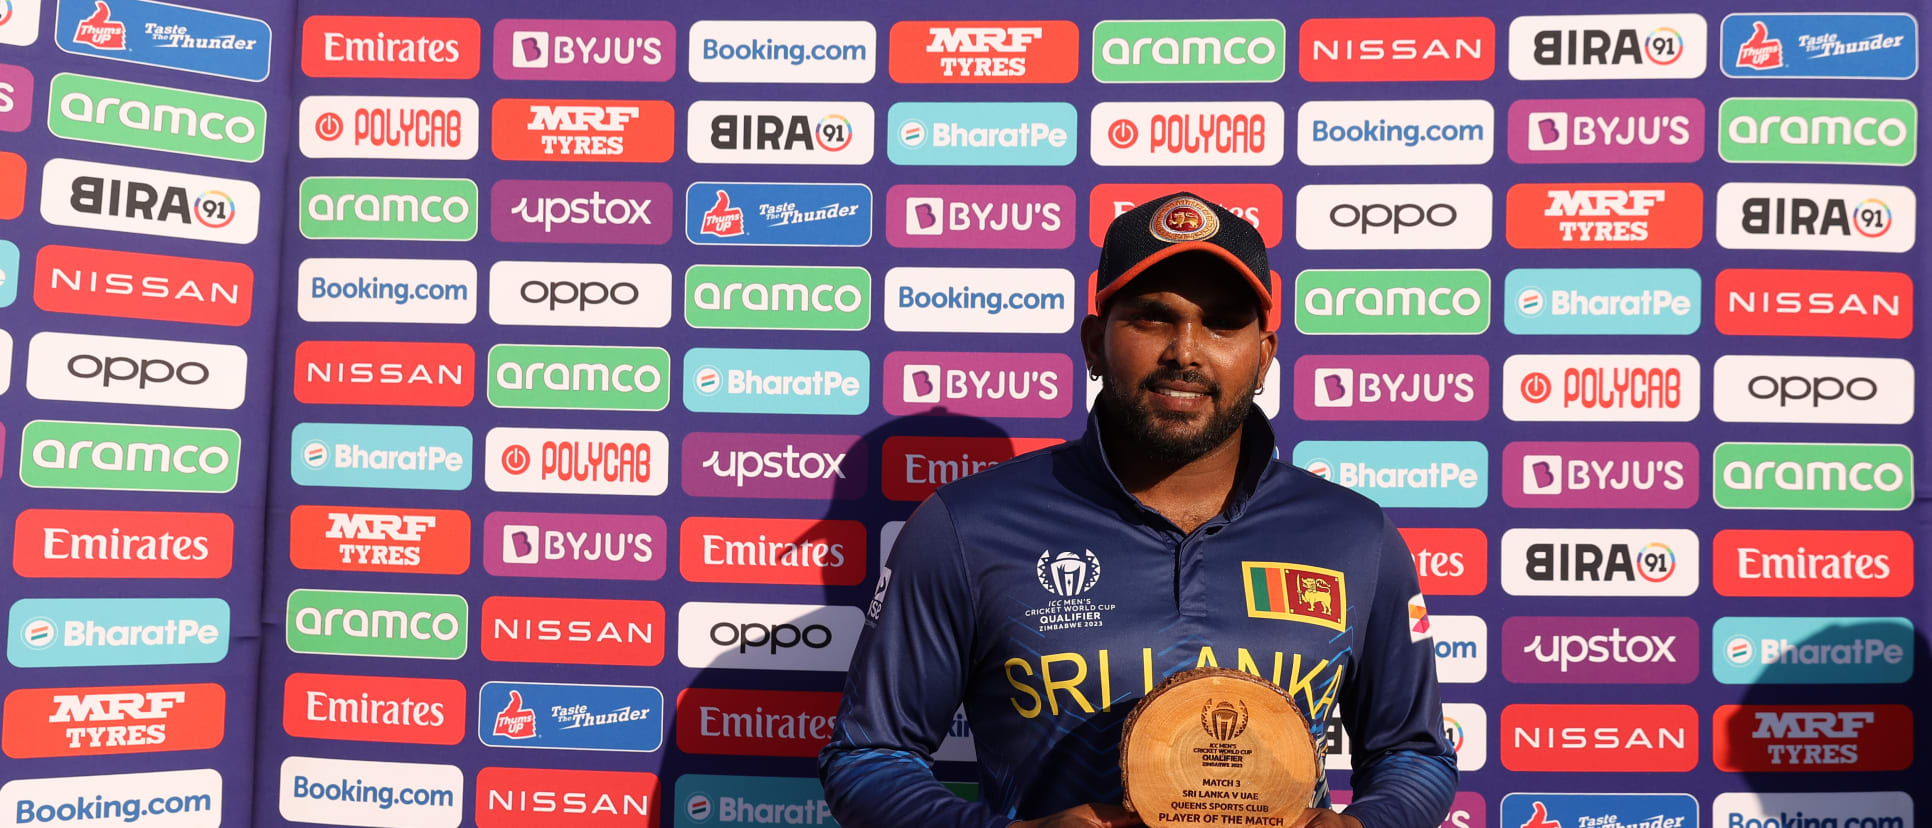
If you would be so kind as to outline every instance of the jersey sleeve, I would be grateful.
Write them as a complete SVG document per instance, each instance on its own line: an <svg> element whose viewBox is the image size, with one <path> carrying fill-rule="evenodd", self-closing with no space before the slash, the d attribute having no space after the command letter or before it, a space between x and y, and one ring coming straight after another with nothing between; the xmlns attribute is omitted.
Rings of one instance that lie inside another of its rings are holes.
<svg viewBox="0 0 1932 828"><path fill-rule="evenodd" d="M1357 668L1344 684L1340 715L1352 744L1352 802L1345 810L1368 828L1437 828L1448 812L1459 782L1454 751L1445 737L1434 660L1433 639L1411 631L1410 598L1420 594L1412 557L1402 536L1385 517L1376 590L1358 654Z"/></svg>
<svg viewBox="0 0 1932 828"><path fill-rule="evenodd" d="M964 696L973 643L973 595L953 520L944 502L936 494L925 501L906 522L881 573L849 671L831 742L818 755L819 772L833 817L845 828L895 828L912 824L940 828L1005 828L1014 820L997 815L986 805L961 799L934 778L931 757L943 739Z"/></svg>

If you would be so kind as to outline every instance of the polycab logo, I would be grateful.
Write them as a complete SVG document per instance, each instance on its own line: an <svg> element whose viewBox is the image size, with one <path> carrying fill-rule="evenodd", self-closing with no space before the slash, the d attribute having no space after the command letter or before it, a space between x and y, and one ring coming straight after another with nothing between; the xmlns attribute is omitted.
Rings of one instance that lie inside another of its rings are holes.
<svg viewBox="0 0 1932 828"><path fill-rule="evenodd" d="M1910 507L1914 498L1913 452L1909 446L1892 444L1752 443L1729 442L1718 445L1713 451L1713 494L1718 507L1729 509L1870 510L1901 510Z"/></svg>
<svg viewBox="0 0 1932 828"><path fill-rule="evenodd" d="M718 689L693 687L680 692L674 706L677 717L675 732L679 751L701 754L814 757L831 737L841 696L835 692Z"/></svg>
<svg viewBox="0 0 1932 828"><path fill-rule="evenodd" d="M9 0L0 14L0 44L23 46L31 45L38 40L42 0Z"/></svg>
<svg viewBox="0 0 1932 828"><path fill-rule="evenodd" d="M297 346L294 363L294 397L306 404L381 405L456 407L466 406L473 400L475 352L465 343L411 342L305 341Z"/></svg>
<svg viewBox="0 0 1932 828"><path fill-rule="evenodd" d="M1092 71L1095 80L1105 83L1168 83L1181 82L1220 83L1235 82L1268 83L1280 80L1285 73L1287 31L1280 20L1271 19L1212 20L1103 20L1094 25Z"/></svg>
<svg viewBox="0 0 1932 828"><path fill-rule="evenodd" d="M289 551L291 562L300 569L363 572L455 575L468 571L470 560L470 521L466 512L458 510L401 509L359 506L297 505L289 517Z"/></svg>
<svg viewBox="0 0 1932 828"><path fill-rule="evenodd" d="M1424 595L1478 595L1486 589L1488 581L1488 538L1481 530L1464 528L1401 528L1400 533L1409 549Z"/></svg>
<svg viewBox="0 0 1932 828"><path fill-rule="evenodd" d="M1089 196L1089 239L1096 246L1101 245L1108 227L1114 219L1142 204L1178 191L1192 192L1245 219L1259 230L1265 245L1271 248L1282 242L1284 221L1283 194L1278 186L1269 184L1189 183L1185 184L1101 184L1094 187Z"/></svg>
<svg viewBox="0 0 1932 828"><path fill-rule="evenodd" d="M1918 111L1910 100L1870 99L1728 98L1722 103L1718 119L1721 157L1732 163L1804 163L1906 166L1915 159L1918 140Z"/></svg>
<svg viewBox="0 0 1932 828"><path fill-rule="evenodd" d="M662 746L664 701L658 688L644 686L487 682L479 690L477 708L477 740L490 747L641 752L654 752Z"/></svg>
<svg viewBox="0 0 1932 828"><path fill-rule="evenodd" d="M1913 327L1913 284L1906 274L1893 272L1728 269L1717 274L1714 316L1718 330L1728 335L1837 337L1902 339L1910 334Z"/></svg>
<svg viewBox="0 0 1932 828"><path fill-rule="evenodd" d="M462 682L451 679L293 673L284 682L282 723L286 733L292 737L404 744L456 745L462 741L466 726L467 692Z"/></svg>
<svg viewBox="0 0 1932 828"><path fill-rule="evenodd" d="M471 485L470 457L473 451L473 436L467 428L448 426L410 426L383 424L299 423L291 433L290 475L297 485L446 490L462 490Z"/></svg>
<svg viewBox="0 0 1932 828"><path fill-rule="evenodd" d="M1036 418L1063 418L1072 410L1074 373L1071 360L1065 353L1039 354L938 352L895 352L888 354L884 367L886 412L898 416L940 413L969 416Z"/></svg>
<svg viewBox="0 0 1932 828"><path fill-rule="evenodd" d="M699 669L740 669L806 671L845 671L865 621L858 607L820 605L686 602L679 610L678 658L684 666Z"/></svg>
<svg viewBox="0 0 1932 828"><path fill-rule="evenodd" d="M41 332L30 340L26 388L36 399L232 410L241 406L246 392L247 354L240 346L50 332Z"/></svg>
<svg viewBox="0 0 1932 828"><path fill-rule="evenodd" d="M1062 443L1060 438L957 437L892 436L883 442L881 489L889 500L921 502L941 486L1026 453Z"/></svg>
<svg viewBox="0 0 1932 828"><path fill-rule="evenodd" d="M1036 268L945 268L895 267L887 272L884 285L884 319L887 327L893 331L980 333L1064 333L1072 327L1076 300L1074 274L1064 269Z"/></svg>
<svg viewBox="0 0 1932 828"><path fill-rule="evenodd" d="M66 159L54 159L46 162L41 181L40 213L44 220L56 225L246 245L256 239L261 211L260 188L248 181ZM9 198L0 195L0 216L18 215L18 208L8 209ZM25 169L21 166L15 187L25 180Z"/></svg>
<svg viewBox="0 0 1932 828"><path fill-rule="evenodd" d="M482 609L482 653L488 661L554 664L581 664L644 667L659 665L664 655L664 608L655 601L546 598L494 596L485 599Z"/></svg>
<svg viewBox="0 0 1932 828"><path fill-rule="evenodd" d="M1508 190L1506 233L1510 246L1520 249L1581 249L1694 248L1703 238L1703 191L1696 183L1677 183L1622 183L1516 184Z"/></svg>
<svg viewBox="0 0 1932 828"><path fill-rule="evenodd" d="M1751 597L1903 597L1911 592L1915 584L1914 540L1908 532L1887 530L1732 530L1719 531L1712 543L1712 583L1720 595Z"/></svg>
<svg viewBox="0 0 1932 828"><path fill-rule="evenodd" d="M1484 333L1489 325L1491 280L1482 270L1305 270L1295 277L1294 325L1302 334L1321 335L1432 334L1442 335L1470 335Z"/></svg>
<svg viewBox="0 0 1932 828"><path fill-rule="evenodd" d="M1379 442L1345 441L1302 441L1292 449L1292 463L1314 475L1362 493L1386 508L1477 508L1487 501L1488 449L1480 442L1393 441Z"/></svg>
<svg viewBox="0 0 1932 828"><path fill-rule="evenodd" d="M1914 633L1912 620L1900 617L1832 617L1828 618L1724 617L1715 622L1712 632L1713 675L1720 683L1757 685L1780 684L1898 684L1910 680L1913 671Z"/></svg>
<svg viewBox="0 0 1932 828"><path fill-rule="evenodd" d="M4 728L0 735L6 756L17 759L110 755L210 749L223 742L227 694L219 684L190 684L32 689L15 690L6 696Z"/></svg>
<svg viewBox="0 0 1932 828"><path fill-rule="evenodd" d="M1520 100L1511 104L1508 114L1510 159L1520 164L1559 163L1691 163L1703 157L1705 106L1696 98L1655 98L1651 99L1562 99Z"/></svg>
<svg viewBox="0 0 1932 828"><path fill-rule="evenodd" d="M651 496L663 493L668 483L668 440L662 432L606 429L560 429L500 427L488 431L485 444L486 484L493 492L517 492Z"/></svg>
<svg viewBox="0 0 1932 828"><path fill-rule="evenodd" d="M1091 113L1089 151L1094 163L1104 166L1274 166L1283 158L1286 116L1281 104L1270 101L1224 102L1107 102L1096 104Z"/></svg>
<svg viewBox="0 0 1932 828"><path fill-rule="evenodd" d="M1064 249L1073 243L1075 198L1072 188L1056 185L895 185L888 190L887 237L892 246L906 248Z"/></svg>
<svg viewBox="0 0 1932 828"><path fill-rule="evenodd" d="M960 102L938 103L902 102L893 104L888 114L888 156L895 165L1066 166L1077 157L1078 111L1068 102Z"/></svg>
<svg viewBox="0 0 1932 828"><path fill-rule="evenodd" d="M734 413L857 415L869 409L870 358L862 351L696 348L686 352L682 401L693 412Z"/></svg>
<svg viewBox="0 0 1932 828"><path fill-rule="evenodd" d="M210 598L169 598L39 599L17 599L8 610L7 662L20 668L148 665L153 664L204 664L221 662L228 653L230 609L225 600Z"/></svg>
<svg viewBox="0 0 1932 828"><path fill-rule="evenodd" d="M1511 76L1523 80L1670 79L1699 78L1705 71L1708 59L1707 21L1699 14L1621 14L1615 15L1526 16L1514 18L1509 28Z"/></svg>
<svg viewBox="0 0 1932 828"><path fill-rule="evenodd" d="M1883 358L1725 355L1713 365L1713 412L1725 422L1762 422L1904 424L1914 416L1915 371L1911 363L1902 359Z"/></svg>
<svg viewBox="0 0 1932 828"><path fill-rule="evenodd" d="M49 88L48 131L61 138L252 163L261 159L264 152L267 117L266 109L257 101L62 72L52 78Z"/></svg>
<svg viewBox="0 0 1932 828"><path fill-rule="evenodd" d="M693 496L854 500L866 493L868 461L862 439L853 435L791 434L731 434L694 432L686 436L682 445L682 486L685 493Z"/></svg>
<svg viewBox="0 0 1932 828"><path fill-rule="evenodd" d="M468 241L476 236L478 217L478 189L470 179L438 178L311 177L303 179L299 186L299 230L306 239Z"/></svg>
<svg viewBox="0 0 1932 828"><path fill-rule="evenodd" d="M248 81L262 81L270 75L272 31L264 20L149 0L97 0L90 4L81 0L59 2L55 24L55 43L62 51L105 59Z"/></svg>
<svg viewBox="0 0 1932 828"><path fill-rule="evenodd" d="M1857 13L1829 14L1789 13L1742 13L1727 15L1721 22L1719 66L1727 77L1774 78L1780 77L1906 79L1916 76L1919 49L1917 21L1911 14Z"/></svg>
<svg viewBox="0 0 1932 828"><path fill-rule="evenodd" d="M491 266L489 280L489 316L497 325L586 327L659 328L669 323L671 302L671 272L661 264L564 262L498 261Z"/></svg>
<svg viewBox="0 0 1932 828"><path fill-rule="evenodd" d="M1504 621L1500 646L1504 676L1513 683L1619 684L1689 684L1700 674L1700 627L1693 618L1607 617L1543 617L1515 616Z"/></svg>
<svg viewBox="0 0 1932 828"><path fill-rule="evenodd" d="M475 264L462 260L359 258L310 258L300 261L297 283L297 310L304 322L375 322L401 324L463 324L475 319L477 272Z"/></svg>
<svg viewBox="0 0 1932 828"><path fill-rule="evenodd" d="M619 82L662 82L675 75L677 35L674 25L666 21L614 20L506 19L496 22L492 35L492 70L497 77L510 80L553 80Z"/></svg>
<svg viewBox="0 0 1932 828"><path fill-rule="evenodd" d="M1695 709L1687 705L1561 705L1513 704L1505 707L1500 719L1501 761L1507 769L1518 772L1681 772L1695 769L1699 755L1699 718Z"/></svg>
<svg viewBox="0 0 1932 828"><path fill-rule="evenodd" d="M470 79L478 74L481 51L481 29L476 20L470 18L382 17L314 15L304 19L301 34L301 67L307 77L447 79Z"/></svg>
<svg viewBox="0 0 1932 828"><path fill-rule="evenodd" d="M504 99L493 104L491 145L493 155L501 160L611 162L661 162L671 158L674 143L676 111L666 100Z"/></svg>
<svg viewBox="0 0 1932 828"><path fill-rule="evenodd" d="M701 101L691 104L686 139L687 154L697 163L765 163L801 165L862 165L872 161L877 126L871 105L863 102Z"/></svg>
<svg viewBox="0 0 1932 828"><path fill-rule="evenodd" d="M1689 508L1697 504L1700 455L1694 444L1675 442L1511 442L1504 448L1503 466L1505 503L1515 508Z"/></svg>
<svg viewBox="0 0 1932 828"><path fill-rule="evenodd" d="M686 189L685 238L693 244L716 245L857 247L869 243L872 237L873 193L865 184L699 182Z"/></svg>
<svg viewBox="0 0 1932 828"><path fill-rule="evenodd" d="M1701 367L1694 355L1518 355L1506 359L1502 380L1505 416L1514 421L1626 422L1685 422L1695 419L1700 409Z"/></svg>
<svg viewBox="0 0 1932 828"><path fill-rule="evenodd" d="M456 828L462 823L464 779L463 770L454 765L387 762L288 756L280 765L277 799L278 812L284 821L306 823L347 823L374 828Z"/></svg>
<svg viewBox="0 0 1932 828"><path fill-rule="evenodd" d="M1480 421L1489 411L1489 365L1481 356L1417 355L1355 356L1304 355L1294 364L1294 400L1297 417L1306 420Z"/></svg>
<svg viewBox="0 0 1932 828"><path fill-rule="evenodd" d="M1304 248L1321 250L1482 249L1491 242L1493 219L1491 190L1482 184L1433 184L1429 185L1310 185L1300 188L1295 199L1297 243Z"/></svg>
<svg viewBox="0 0 1932 828"><path fill-rule="evenodd" d="M867 567L867 531L860 521L762 518L687 517L679 530L679 573L687 581L706 583L739 583L854 586L864 580Z"/></svg>
<svg viewBox="0 0 1932 828"><path fill-rule="evenodd" d="M1494 73L1497 44L1494 22L1486 17L1443 18L1332 18L1307 20L1300 28L1298 66L1302 79L1311 82L1354 82L1477 81L1489 79Z"/></svg>
<svg viewBox="0 0 1932 828"><path fill-rule="evenodd" d="M1717 769L1731 773L1856 771L1863 772L1903 771L1912 764L1914 749L1912 741L1914 714L1906 705L1881 704L1877 705L1722 705L1713 714L1713 764Z"/></svg>
<svg viewBox="0 0 1932 828"><path fill-rule="evenodd" d="M484 767L476 773L476 821L479 828L517 828L538 823L566 828L623 828L627 826L658 827L661 785L656 774L641 772Z"/></svg>
<svg viewBox="0 0 1932 828"><path fill-rule="evenodd" d="M1510 333L1532 335L1679 335L1697 332L1701 319L1701 281L1696 271L1688 269L1515 269L1506 275L1504 316Z"/></svg>
<svg viewBox="0 0 1932 828"><path fill-rule="evenodd" d="M1699 812L1697 799L1689 794L1586 794L1564 793L1510 793L1502 799L1500 819L1503 828L1583 828L1588 825L1603 828L1636 828L1647 825L1657 828L1699 828ZM1714 820L1712 825L1739 825L1734 822L1730 823Z"/></svg>
<svg viewBox="0 0 1932 828"><path fill-rule="evenodd" d="M224 577L231 571L234 554L234 527L232 519L221 513L28 509L21 512L14 523L13 566L15 573L27 578L115 578L196 579Z"/></svg>
<svg viewBox="0 0 1932 828"><path fill-rule="evenodd" d="M1716 200L1718 243L1728 249L1805 250L1902 253L1911 250L1915 242L1916 194L1911 187L1852 184L1732 183L1721 185Z"/></svg>
<svg viewBox="0 0 1932 828"><path fill-rule="evenodd" d="M1063 20L1029 21L903 21L894 24L889 32L889 73L896 83L975 83L996 84L1035 83L1069 83L1077 74L1081 32L1078 24Z"/></svg>
<svg viewBox="0 0 1932 828"><path fill-rule="evenodd" d="M1506 531L1501 542L1501 583L1510 595L1591 597L1688 596L1696 591L1699 580L1699 539L1693 531L1681 529L1514 529Z"/></svg>
<svg viewBox="0 0 1932 828"><path fill-rule="evenodd" d="M667 184L654 182L498 180L490 189L491 237L502 242L653 245L666 243L671 235L671 191Z"/></svg>
<svg viewBox="0 0 1932 828"><path fill-rule="evenodd" d="M244 325L251 316L253 272L246 264L200 259L56 245L41 247L35 262L33 297L38 308L53 312L231 326Z"/></svg>
<svg viewBox="0 0 1932 828"><path fill-rule="evenodd" d="M298 143L303 156L311 158L339 158L465 160L475 157L482 124L475 99L460 97L333 96L308 96L301 100L298 117Z"/></svg>
<svg viewBox="0 0 1932 828"><path fill-rule="evenodd" d="M1359 165L1470 165L1487 163L1494 153L1495 108L1484 100L1414 100L1406 101L1313 101L1302 104L1297 113L1297 155L1302 164L1314 166Z"/></svg>
<svg viewBox="0 0 1932 828"><path fill-rule="evenodd" d="M1436 671L1441 682L1447 684L1465 684L1481 682L1487 674L1489 659L1488 628L1484 620L1477 616L1432 615L1431 637Z"/></svg>
<svg viewBox="0 0 1932 828"><path fill-rule="evenodd" d="M483 567L493 575L512 577L555 577L646 581L661 579L667 566L662 551L669 536L664 519L645 515L556 514L515 512L490 512L484 521Z"/></svg>
<svg viewBox="0 0 1932 828"><path fill-rule="evenodd" d="M867 83L876 73L878 32L869 21L799 20L767 21L742 20L701 20L692 24L689 31L689 75L699 83Z"/></svg>

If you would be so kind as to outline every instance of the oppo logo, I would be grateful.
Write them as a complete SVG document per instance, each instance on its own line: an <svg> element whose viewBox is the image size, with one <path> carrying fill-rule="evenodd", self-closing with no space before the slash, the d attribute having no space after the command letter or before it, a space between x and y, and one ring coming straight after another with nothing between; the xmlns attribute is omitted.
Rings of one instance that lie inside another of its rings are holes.
<svg viewBox="0 0 1932 828"><path fill-rule="evenodd" d="M1479 184L1449 184L1445 185L1312 185L1301 188L1295 199L1297 243L1307 249L1481 249L1491 241L1493 208L1490 188Z"/></svg>
<svg viewBox="0 0 1932 828"><path fill-rule="evenodd" d="M785 670L845 671L864 621L857 607L802 604L752 604L689 602L679 609L678 658L686 667Z"/></svg>
<svg viewBox="0 0 1932 828"><path fill-rule="evenodd" d="M1329 212L1329 220L1338 227L1359 229L1364 235L1373 230L1388 228L1393 234L1400 234L1404 228L1411 228L1426 224L1437 227L1448 227L1456 221L1457 212L1454 206L1442 202L1426 206L1411 203L1391 204L1336 205Z"/></svg>
<svg viewBox="0 0 1932 828"><path fill-rule="evenodd" d="M228 409L239 407L245 395L246 353L236 346L159 340L44 332L31 339L27 381L28 392L38 399Z"/></svg>
<svg viewBox="0 0 1932 828"><path fill-rule="evenodd" d="M201 385L209 379L209 369L204 363L189 361L178 365L163 359L138 359L122 356L104 356L89 354L81 354L68 359L66 366L69 374L77 378L90 380L99 379L101 387L108 387L117 381L137 381L140 388L146 388L150 383L159 384L178 381L187 385Z"/></svg>
<svg viewBox="0 0 1932 828"><path fill-rule="evenodd" d="M1785 422L1903 424L1914 415L1915 368L1909 361L1893 358L1773 356L1728 355L1720 358L1714 368L1713 403L1718 419L1733 422Z"/></svg>
<svg viewBox="0 0 1932 828"><path fill-rule="evenodd" d="M710 628L710 638L713 643L725 647L736 647L737 652L744 653L754 649L764 649L775 655L779 650L801 645L813 649L822 649L832 642L832 634L829 628L818 624L801 627L788 623L773 625L743 622L738 623L720 622Z"/></svg>

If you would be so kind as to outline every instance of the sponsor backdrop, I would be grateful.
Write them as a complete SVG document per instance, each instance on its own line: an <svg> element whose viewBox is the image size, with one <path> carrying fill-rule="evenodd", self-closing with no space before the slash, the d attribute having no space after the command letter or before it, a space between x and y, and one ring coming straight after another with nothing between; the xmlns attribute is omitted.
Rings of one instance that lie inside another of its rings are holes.
<svg viewBox="0 0 1932 828"><path fill-rule="evenodd" d="M1464 782L1448 824L1473 828L1910 828L1926 776L1916 758L1927 603L1916 589L1918 400L1919 34L1914 5L1880 0L1826 15L1785 1L1700 9L1620 2L1568 17L1501 2L1430 19L1371 2L1347 18L1284 17L1277 4L1223 3L1210 19L1177 20L1172 4L1122 1L1072 19L1023 3L899 3L890 18L764 3L706 12L620 3L379 2L0 0L0 539L10 538L1 806L21 825L831 825L813 765L899 520L939 484L1080 433L1093 393L1073 331L1088 308L1098 240L1113 215L1182 187L1254 221L1271 249L1282 349L1258 404L1276 423L1283 458L1379 500L1405 530L1430 607L1412 606L1412 635L1433 641ZM961 716L936 754L938 776L975 797L971 725ZM1349 801L1347 735L1331 728L1329 759L1338 804Z"/></svg>

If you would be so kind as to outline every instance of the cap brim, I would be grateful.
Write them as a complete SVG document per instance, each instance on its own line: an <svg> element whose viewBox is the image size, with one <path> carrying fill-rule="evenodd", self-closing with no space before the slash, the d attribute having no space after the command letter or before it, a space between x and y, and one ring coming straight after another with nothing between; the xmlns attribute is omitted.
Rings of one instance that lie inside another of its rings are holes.
<svg viewBox="0 0 1932 828"><path fill-rule="evenodd" d="M1135 278L1157 264L1179 254L1197 251L1209 253L1229 265L1237 276L1242 276L1258 297L1264 311L1272 310L1274 302L1265 279L1252 271L1245 262L1223 247L1206 241L1189 241L1168 246L1146 257L1123 273L1106 287L1095 294L1094 302L1096 307L1104 306L1108 300Z"/></svg>

